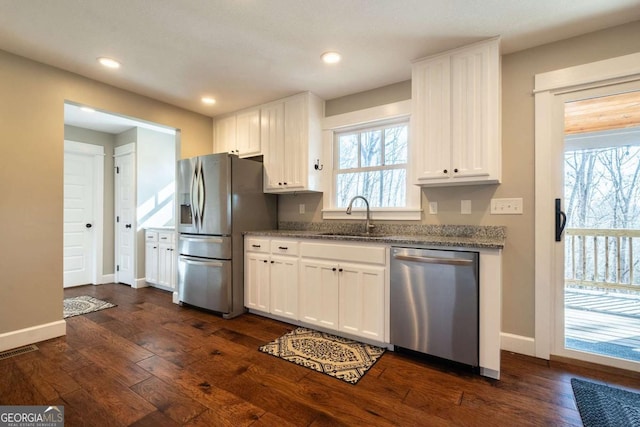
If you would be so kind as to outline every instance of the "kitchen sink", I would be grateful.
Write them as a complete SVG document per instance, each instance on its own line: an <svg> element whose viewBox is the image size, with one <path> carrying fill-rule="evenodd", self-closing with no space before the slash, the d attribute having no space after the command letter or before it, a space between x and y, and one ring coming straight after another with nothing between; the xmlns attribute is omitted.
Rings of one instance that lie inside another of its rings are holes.
<svg viewBox="0 0 640 427"><path fill-rule="evenodd" d="M329 236L352 237L384 237L389 236L389 234L372 232L374 233L368 233L360 232L362 233L352 232L322 232L324 233L319 233L319 235L325 236Z"/></svg>

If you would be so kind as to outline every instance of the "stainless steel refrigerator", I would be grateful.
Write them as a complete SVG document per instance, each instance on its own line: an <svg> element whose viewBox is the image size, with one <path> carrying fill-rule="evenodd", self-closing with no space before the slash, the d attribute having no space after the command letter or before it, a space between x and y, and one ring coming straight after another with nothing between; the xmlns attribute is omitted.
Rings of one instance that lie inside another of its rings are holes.
<svg viewBox="0 0 640 427"><path fill-rule="evenodd" d="M263 194L263 164L225 153L202 156L178 161L178 183L179 225L178 292L179 302L220 313L225 318L231 318L244 313L243 238L242 232L277 228L277 203L275 195Z"/></svg>

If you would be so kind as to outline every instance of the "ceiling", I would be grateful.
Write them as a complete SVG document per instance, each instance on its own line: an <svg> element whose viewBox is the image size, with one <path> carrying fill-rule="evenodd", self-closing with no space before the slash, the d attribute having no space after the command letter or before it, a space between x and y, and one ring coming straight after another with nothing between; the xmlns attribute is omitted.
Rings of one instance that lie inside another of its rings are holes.
<svg viewBox="0 0 640 427"><path fill-rule="evenodd" d="M214 116L309 90L327 100L409 79L411 60L500 34L504 54L640 19L640 0L447 0L121 0L0 0L0 49L209 116ZM329 50L339 51L344 58L338 65L327 65L321 62L320 54ZM96 57L107 56L123 62L119 70L110 70L97 65ZM213 96L218 102L212 106L203 105L199 99L204 95Z"/></svg>

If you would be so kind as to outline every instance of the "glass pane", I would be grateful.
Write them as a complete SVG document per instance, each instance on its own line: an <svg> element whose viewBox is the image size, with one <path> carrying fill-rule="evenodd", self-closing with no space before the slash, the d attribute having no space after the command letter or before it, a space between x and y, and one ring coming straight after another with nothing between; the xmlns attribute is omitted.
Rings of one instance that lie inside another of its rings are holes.
<svg viewBox="0 0 640 427"><path fill-rule="evenodd" d="M346 135L340 135L338 142L338 169L358 168L358 134L348 134Z"/></svg>
<svg viewBox="0 0 640 427"><path fill-rule="evenodd" d="M361 167L379 166L382 165L382 147L381 143L382 135L382 130L374 130L374 131L361 132Z"/></svg>
<svg viewBox="0 0 640 427"><path fill-rule="evenodd" d="M408 125L402 125L385 129L385 165L406 164L407 162L407 133Z"/></svg>
<svg viewBox="0 0 640 427"><path fill-rule="evenodd" d="M364 196L369 202L371 207L380 207L381 171L374 171L372 172L346 173L337 175L336 180L336 206L346 208L352 198L358 195ZM364 202L360 200L353 203L355 207L359 207L364 206Z"/></svg>
<svg viewBox="0 0 640 427"><path fill-rule="evenodd" d="M387 207L406 207L406 169L394 169L392 170L388 170L382 171L383 177L382 193L381 197L382 201L382 206Z"/></svg>

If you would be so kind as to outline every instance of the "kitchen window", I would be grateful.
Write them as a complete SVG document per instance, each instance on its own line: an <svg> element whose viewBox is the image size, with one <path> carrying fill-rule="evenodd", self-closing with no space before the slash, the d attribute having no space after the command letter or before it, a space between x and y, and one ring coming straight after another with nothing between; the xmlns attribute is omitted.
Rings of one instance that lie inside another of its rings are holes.
<svg viewBox="0 0 640 427"><path fill-rule="evenodd" d="M339 132L334 133L334 169L335 207L346 208L353 197L359 195L364 196L368 200L371 207L396 208L405 208L407 203L407 170L408 148L408 119L401 122L381 124L358 129Z"/></svg>
<svg viewBox="0 0 640 427"><path fill-rule="evenodd" d="M325 179L327 189L323 198L323 219L358 219L364 216L364 205L361 200L354 203L353 215L346 215L346 209L351 199L356 195L364 196L369 201L372 218L376 220L421 220L420 197L420 188L411 183L411 146L410 123L411 101L407 100L362 110L326 117L324 121L324 145L326 158L331 160Z"/></svg>

